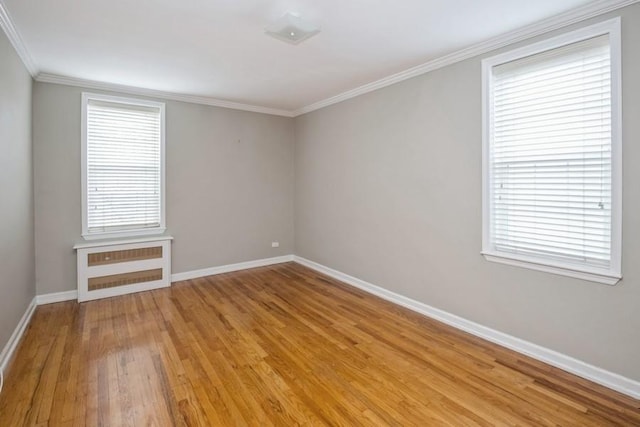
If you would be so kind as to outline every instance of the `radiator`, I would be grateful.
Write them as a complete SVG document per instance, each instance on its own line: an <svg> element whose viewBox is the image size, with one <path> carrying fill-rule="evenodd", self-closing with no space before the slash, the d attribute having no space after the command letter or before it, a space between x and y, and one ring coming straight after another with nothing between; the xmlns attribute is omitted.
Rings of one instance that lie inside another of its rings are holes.
<svg viewBox="0 0 640 427"><path fill-rule="evenodd" d="M84 242L74 246L77 252L78 302L80 302L171 286L171 236L162 236L128 240L124 240L105 242Z"/></svg>

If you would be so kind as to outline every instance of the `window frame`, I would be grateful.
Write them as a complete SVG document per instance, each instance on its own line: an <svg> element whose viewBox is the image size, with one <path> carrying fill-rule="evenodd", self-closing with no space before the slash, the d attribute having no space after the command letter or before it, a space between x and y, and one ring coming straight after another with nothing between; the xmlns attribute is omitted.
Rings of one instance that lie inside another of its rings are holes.
<svg viewBox="0 0 640 427"><path fill-rule="evenodd" d="M610 285L615 285L622 277L621 261L622 255L622 103L621 70L621 19L618 17L586 27L489 57L482 60L482 214L483 218L482 243L482 254L486 260ZM491 114L493 101L492 83L493 67L567 45L607 34L609 38L611 65L611 170L612 186L611 227L611 257L609 270L540 258L533 256L520 255L496 250L492 245L491 226L491 176L490 153L493 123Z"/></svg>
<svg viewBox="0 0 640 427"><path fill-rule="evenodd" d="M82 239L87 240L92 240L114 238L123 238L163 234L166 230L166 193L165 166L166 160L165 137L165 103L142 99L86 92L82 92L81 109L81 192L82 214ZM87 164L88 146L87 133L88 129L87 120L88 104L91 100L127 105L158 108L160 112L160 171L161 175L160 184L160 223L158 227L139 229L130 229L119 231L95 232L88 232L88 193L87 182L88 176Z"/></svg>

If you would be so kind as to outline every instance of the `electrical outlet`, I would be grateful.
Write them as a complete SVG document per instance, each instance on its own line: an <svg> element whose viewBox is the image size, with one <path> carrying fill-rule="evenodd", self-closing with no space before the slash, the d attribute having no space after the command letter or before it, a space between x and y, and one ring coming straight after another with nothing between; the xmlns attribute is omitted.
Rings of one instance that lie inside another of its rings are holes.
<svg viewBox="0 0 640 427"><path fill-rule="evenodd" d="M271 246L273 247L271 248L275 248L279 247L279 242L275 241L276 242L272 242Z"/></svg>

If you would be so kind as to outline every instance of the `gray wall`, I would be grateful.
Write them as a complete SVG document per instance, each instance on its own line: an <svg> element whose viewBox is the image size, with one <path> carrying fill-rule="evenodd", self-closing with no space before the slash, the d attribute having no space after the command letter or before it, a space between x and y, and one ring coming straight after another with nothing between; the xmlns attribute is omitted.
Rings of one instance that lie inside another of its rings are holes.
<svg viewBox="0 0 640 427"><path fill-rule="evenodd" d="M480 56L297 118L295 123L296 141L296 227L296 254L406 296L498 330L569 355L636 380L640 380L640 200L640 119L640 4L616 12L623 17L624 215L623 281L614 287L488 262L481 255L481 71Z"/></svg>
<svg viewBox="0 0 640 427"><path fill-rule="evenodd" d="M166 176L167 230L174 238L172 254L172 272L176 273L293 253L293 119L172 101L166 101ZM76 289L76 260L72 246L81 239L80 145L81 141L81 88L37 82L34 87L34 137L36 256L36 278L38 295ZM280 248L271 248L271 241L280 241Z"/></svg>
<svg viewBox="0 0 640 427"><path fill-rule="evenodd" d="M1 202L0 215L0 352L4 348L35 294L34 265L33 171L31 132L31 109L32 79L3 32L0 30L0 198Z"/></svg>

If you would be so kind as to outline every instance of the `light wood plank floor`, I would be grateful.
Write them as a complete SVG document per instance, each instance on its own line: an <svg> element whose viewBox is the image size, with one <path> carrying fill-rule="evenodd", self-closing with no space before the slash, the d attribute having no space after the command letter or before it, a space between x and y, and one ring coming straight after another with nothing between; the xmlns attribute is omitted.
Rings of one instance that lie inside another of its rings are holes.
<svg viewBox="0 0 640 427"><path fill-rule="evenodd" d="M579 426L640 425L640 402L454 329L354 289L293 263L289 263L177 283L171 288L80 304L69 302L39 307L11 366L0 399L0 426L113 426L340 425L347 426L530 425Z"/></svg>

